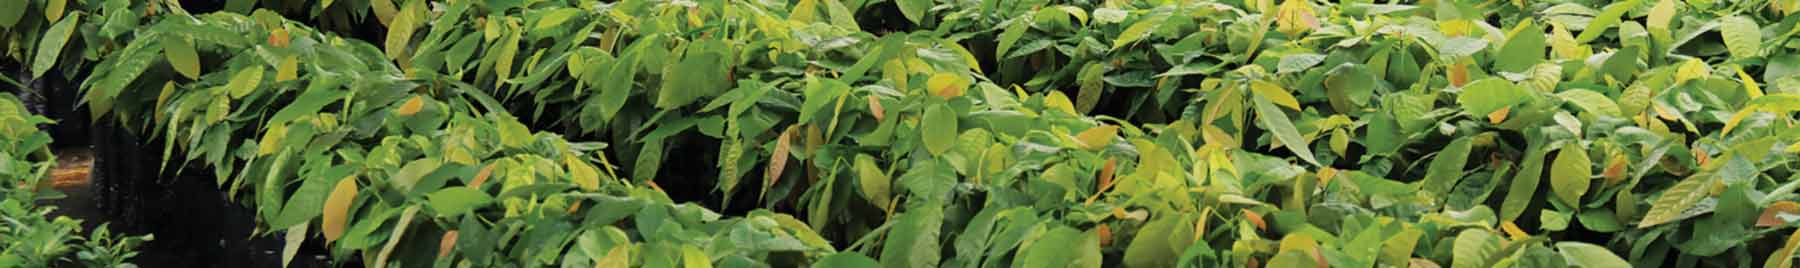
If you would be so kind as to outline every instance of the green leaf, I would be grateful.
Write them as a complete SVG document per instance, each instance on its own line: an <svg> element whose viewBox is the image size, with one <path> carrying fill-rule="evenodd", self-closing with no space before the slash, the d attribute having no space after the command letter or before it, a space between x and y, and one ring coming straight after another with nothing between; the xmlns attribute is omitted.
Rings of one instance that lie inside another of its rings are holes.
<svg viewBox="0 0 1800 268"><path fill-rule="evenodd" d="M1300 72L1317 65L1321 63L1326 59L1326 55L1314 53L1303 53L1283 56L1277 64L1278 73L1282 74L1295 73Z"/></svg>
<svg viewBox="0 0 1800 268"><path fill-rule="evenodd" d="M1071 267L1094 268L1101 267L1101 259L1099 242L1097 237L1094 233L1081 231L1067 226L1060 226L1054 228L1020 252L1022 267Z"/></svg>
<svg viewBox="0 0 1800 268"><path fill-rule="evenodd" d="M866 154L858 154L855 158L854 167L858 175L859 184L863 194L871 203L886 210L891 198L891 178L876 165L874 157Z"/></svg>
<svg viewBox="0 0 1800 268"><path fill-rule="evenodd" d="M820 258L818 262L814 263L811 267L820 268L874 268L881 267L881 264L870 258L853 252L839 252Z"/></svg>
<svg viewBox="0 0 1800 268"><path fill-rule="evenodd" d="M1473 137L1466 136L1453 141L1438 152L1428 167L1425 179L1420 184L1420 191L1433 196L1448 197L1452 189L1463 176L1463 170L1466 165L1472 146Z"/></svg>
<svg viewBox="0 0 1800 268"><path fill-rule="evenodd" d="M413 192L413 186L422 178L435 171L441 166L442 162L435 158L421 158L409 162L398 171L391 176L388 180L396 189L405 192Z"/></svg>
<svg viewBox="0 0 1800 268"><path fill-rule="evenodd" d="M922 19L935 2L932 0L893 0L898 7L904 17L915 24L921 23Z"/></svg>
<svg viewBox="0 0 1800 268"><path fill-rule="evenodd" d="M1268 129L1283 146L1293 152L1301 159L1316 166L1322 165L1314 157L1309 147L1309 143L1304 140L1287 117L1285 113L1267 98L1257 94L1253 101L1258 120Z"/></svg>
<svg viewBox="0 0 1800 268"><path fill-rule="evenodd" d="M492 197L486 193L471 187L448 187L432 193L427 196L429 206L441 217L456 217L482 206L486 205L492 201Z"/></svg>
<svg viewBox="0 0 1800 268"><path fill-rule="evenodd" d="M1542 24L1537 24L1527 20L1507 39L1506 43L1502 45L1493 65L1494 71L1505 72L1523 72L1544 61L1547 50L1547 42Z"/></svg>
<svg viewBox="0 0 1800 268"><path fill-rule="evenodd" d="M509 115L496 118L495 122L502 145L512 148L520 148L533 141L534 137L527 127L511 116Z"/></svg>
<svg viewBox="0 0 1800 268"><path fill-rule="evenodd" d="M1031 19L1019 18L1014 20L1011 24L1007 26L1001 34L996 47L996 53L994 54L997 59L1003 59L1007 53L1023 36L1028 31Z"/></svg>
<svg viewBox="0 0 1800 268"><path fill-rule="evenodd" d="M1596 15L1583 30L1583 31L1577 38L1578 43L1586 43L1598 38L1609 29L1617 25L1622 21L1622 17L1625 13L1638 6L1639 0L1629 0L1631 1L1615 2L1605 7L1602 12Z"/></svg>
<svg viewBox="0 0 1800 268"><path fill-rule="evenodd" d="M1588 112L1606 116L1621 117L1625 117L1620 108L1611 98L1594 91L1583 89L1574 89L1557 93L1558 96L1570 102Z"/></svg>
<svg viewBox="0 0 1800 268"><path fill-rule="evenodd" d="M1120 33L1118 38L1113 41L1112 48L1114 50L1137 41L1149 35L1150 31L1161 25L1163 21L1169 17L1165 14L1159 15L1152 15L1132 24Z"/></svg>
<svg viewBox="0 0 1800 268"><path fill-rule="evenodd" d="M945 104L941 103L927 107L921 120L921 124L922 138L927 150L934 156L942 155L954 146L958 136L958 117L952 109Z"/></svg>
<svg viewBox="0 0 1800 268"><path fill-rule="evenodd" d="M1445 40L1442 45L1438 48L1440 54L1448 56L1450 58L1459 58L1472 55L1485 49L1488 45L1488 41L1484 39L1465 37L1456 37Z"/></svg>
<svg viewBox="0 0 1800 268"><path fill-rule="evenodd" d="M1462 230L1455 238L1452 249L1452 268L1484 268L1492 265L1486 261L1493 258L1500 250L1500 240L1488 231L1476 228Z"/></svg>
<svg viewBox="0 0 1800 268"><path fill-rule="evenodd" d="M683 106L701 97L715 96L729 87L730 56L725 53L727 44L717 39L704 39L690 44L681 61L664 69L662 73L662 87L657 96L655 106L662 109L671 109Z"/></svg>
<svg viewBox="0 0 1800 268"><path fill-rule="evenodd" d="M162 44L165 55L170 64L175 68L178 73L190 79L198 79L201 70L199 64L199 60L191 43L184 39L175 35L164 35Z"/></svg>
<svg viewBox="0 0 1800 268"><path fill-rule="evenodd" d="M1485 116L1497 110L1525 102L1531 99L1531 92L1513 83L1497 77L1489 77L1472 82L1463 87L1463 92L1457 97L1457 103L1463 106L1466 112L1475 116Z"/></svg>
<svg viewBox="0 0 1800 268"><path fill-rule="evenodd" d="M538 20L534 30L537 31L544 31L554 27L560 26L574 17L582 13L580 9L574 8L559 8L544 13Z"/></svg>
<svg viewBox="0 0 1800 268"><path fill-rule="evenodd" d="M1651 202L1652 206L1643 219L1639 221L1638 228L1644 228L1680 219L1685 211L1709 196L1711 187L1716 177L1709 173L1703 173L1691 176L1661 192L1660 196Z"/></svg>
<svg viewBox="0 0 1800 268"><path fill-rule="evenodd" d="M30 1L6 1L0 4L0 28L14 28L26 12Z"/></svg>
<svg viewBox="0 0 1800 268"><path fill-rule="evenodd" d="M1591 163L1585 149L1572 143L1566 145L1560 150L1551 167L1551 187L1554 193L1566 204L1575 207L1580 205L1580 197L1587 192L1591 183Z"/></svg>
<svg viewBox="0 0 1800 268"><path fill-rule="evenodd" d="M1163 217L1145 224L1138 232L1127 247L1123 259L1127 267L1173 267L1176 263L1179 252L1174 251L1169 242L1172 228L1181 228L1185 227L1175 221L1173 217Z"/></svg>
<svg viewBox="0 0 1800 268"><path fill-rule="evenodd" d="M1105 83L1102 79L1105 72L1104 65L1100 63L1090 63L1083 68L1078 74L1079 90L1076 101L1076 107L1077 111L1083 114L1089 113L1099 102L1100 98L1103 93Z"/></svg>
<svg viewBox="0 0 1800 268"><path fill-rule="evenodd" d="M1759 57L1763 40L1760 28L1754 20L1744 16L1730 16L1720 20L1719 30L1728 52L1736 59Z"/></svg>
<svg viewBox="0 0 1800 268"><path fill-rule="evenodd" d="M1609 233L1624 230L1625 226L1620 223L1611 209L1597 209L1587 210L1578 214L1577 217L1582 225L1589 230L1604 233Z"/></svg>
<svg viewBox="0 0 1800 268"><path fill-rule="evenodd" d="M1596 245L1579 242L1557 242L1555 246L1568 263L1574 267L1593 268L1628 267L1633 266L1606 248Z"/></svg>
<svg viewBox="0 0 1800 268"><path fill-rule="evenodd" d="M1514 176L1500 210L1500 219L1504 221L1510 221L1517 218L1531 203L1541 180L1544 158L1548 152L1536 138L1528 138L1530 144L1520 165L1520 169ZM1538 135L1536 130L1531 130L1529 135Z"/></svg>
<svg viewBox="0 0 1800 268"><path fill-rule="evenodd" d="M53 25L45 32L43 37L39 42L31 69L32 77L41 77L55 65L60 57L62 51L74 32L74 29L80 18L80 13L74 13L68 18ZM9 39L8 43L14 42Z"/></svg>
<svg viewBox="0 0 1800 268"><path fill-rule="evenodd" d="M309 225L303 224L301 225L295 225L289 228L285 231L285 242L282 253L281 258L282 267L286 268L298 251L299 246L306 240L308 233L307 233Z"/></svg>
<svg viewBox="0 0 1800 268"><path fill-rule="evenodd" d="M263 65L253 65L234 74L227 85L230 96L234 99L240 99L258 89L264 77L265 69Z"/></svg>
<svg viewBox="0 0 1800 268"><path fill-rule="evenodd" d="M881 249L881 266L891 268L918 268L939 267L940 253L939 235L944 216L941 204L933 202L914 207L901 215L891 223L893 227L888 231L887 238Z"/></svg>

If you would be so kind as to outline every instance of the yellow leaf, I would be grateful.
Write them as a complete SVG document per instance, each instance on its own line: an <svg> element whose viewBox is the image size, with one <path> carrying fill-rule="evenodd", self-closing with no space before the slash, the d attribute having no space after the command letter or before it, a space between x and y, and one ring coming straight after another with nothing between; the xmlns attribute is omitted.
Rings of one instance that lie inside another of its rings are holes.
<svg viewBox="0 0 1800 268"><path fill-rule="evenodd" d="M378 19L384 26L389 25L395 14L398 8L389 0L370 0L369 5Z"/></svg>
<svg viewBox="0 0 1800 268"><path fill-rule="evenodd" d="M1273 103L1299 111L1302 109L1293 95L1278 85L1271 82L1261 80L1251 81L1251 88L1259 95L1269 98Z"/></svg>
<svg viewBox="0 0 1800 268"><path fill-rule="evenodd" d="M280 149L279 145L282 143L286 135L286 129L285 124L281 124L270 127L264 134L263 137L259 142L258 156L265 156L273 153Z"/></svg>
<svg viewBox="0 0 1800 268"><path fill-rule="evenodd" d="M1755 109L1747 108L1735 113L1725 122L1720 135L1722 136L1726 135L1750 115L1753 114ZM1658 109L1659 112L1663 110Z"/></svg>
<svg viewBox="0 0 1800 268"><path fill-rule="evenodd" d="M397 110L396 113L401 116L412 116L421 110L423 106L423 98L415 95L402 104Z"/></svg>
<svg viewBox="0 0 1800 268"><path fill-rule="evenodd" d="M1710 67L1705 63L1698 59L1690 59L1679 66L1674 77L1675 81L1675 85L1679 85L1691 80L1706 77L1711 73Z"/></svg>
<svg viewBox="0 0 1800 268"><path fill-rule="evenodd" d="M699 248L692 245L682 245L682 262L684 268L712 268L709 257L702 251Z"/></svg>
<svg viewBox="0 0 1800 268"><path fill-rule="evenodd" d="M339 181L325 203L321 224L322 232L325 237L328 244L342 237L346 227L345 222L349 208L358 191L355 176L350 176Z"/></svg>
<svg viewBox="0 0 1800 268"><path fill-rule="evenodd" d="M927 82L927 86L929 91L932 95L947 98L962 96L970 83L967 78L948 72L939 72L931 76Z"/></svg>
<svg viewBox="0 0 1800 268"><path fill-rule="evenodd" d="M813 0L800 0L793 8L790 12L788 19L794 21L806 23L813 22L817 12L817 1Z"/></svg>
<svg viewBox="0 0 1800 268"><path fill-rule="evenodd" d="M1740 66L1735 70L1738 75L1744 84L1744 88L1749 99L1754 99L1764 95L1762 90L1753 77L1749 76Z"/></svg>
<svg viewBox="0 0 1800 268"><path fill-rule="evenodd" d="M47 24L56 24L63 16L66 8L67 0L48 0L46 4L45 15L48 22ZM25 0L13 0L16 1L27 1Z"/></svg>
<svg viewBox="0 0 1800 268"><path fill-rule="evenodd" d="M595 268L625 268L629 266L631 257L630 256L630 244L619 244L610 249L604 257L596 261Z"/></svg>
<svg viewBox="0 0 1800 268"><path fill-rule="evenodd" d="M283 60L277 67L276 82L283 82L296 79L297 77L298 61L299 61L296 55L289 55L283 59Z"/></svg>
<svg viewBox="0 0 1800 268"><path fill-rule="evenodd" d="M158 96L156 107L167 107L168 99L172 94L175 88L175 85L173 81L167 81ZM165 113L155 113L155 117L154 120L159 123L164 121Z"/></svg>
<svg viewBox="0 0 1800 268"><path fill-rule="evenodd" d="M1788 238L1784 246L1769 256L1765 263L1764 268L1788 268L1792 267L1793 261L1793 255L1796 249L1800 247L1800 229L1796 229Z"/></svg>
<svg viewBox="0 0 1800 268"><path fill-rule="evenodd" d="M1506 221L1501 223L1501 229L1506 233L1507 233L1511 240L1516 241L1524 239L1529 237L1528 233L1523 232L1522 229L1515 224L1511 221Z"/></svg>
<svg viewBox="0 0 1800 268"><path fill-rule="evenodd" d="M1118 127L1111 125L1104 125L1093 127L1083 131L1076 135L1076 140L1081 148L1087 150L1098 150L1111 144L1118 131Z"/></svg>
<svg viewBox="0 0 1800 268"><path fill-rule="evenodd" d="M564 164L568 168L572 181L584 190L593 191L598 189L599 176L596 168L579 159L579 158L571 155L564 158Z"/></svg>
<svg viewBox="0 0 1800 268"><path fill-rule="evenodd" d="M1487 117L1492 124L1498 124L1502 123L1506 119L1510 112L1510 106L1504 107L1488 114Z"/></svg>
<svg viewBox="0 0 1800 268"><path fill-rule="evenodd" d="M1063 111L1070 115L1079 115L1070 99L1059 91L1050 91L1044 101L1044 105L1048 108Z"/></svg>

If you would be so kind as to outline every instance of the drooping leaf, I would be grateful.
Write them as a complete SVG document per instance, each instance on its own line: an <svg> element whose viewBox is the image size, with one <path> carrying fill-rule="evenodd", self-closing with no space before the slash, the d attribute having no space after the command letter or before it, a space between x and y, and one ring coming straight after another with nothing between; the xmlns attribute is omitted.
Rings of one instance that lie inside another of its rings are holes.
<svg viewBox="0 0 1800 268"><path fill-rule="evenodd" d="M1311 152L1309 142L1303 140L1294 126L1283 111L1265 97L1259 95L1254 98L1253 105L1258 115L1258 119L1283 145L1301 159L1314 165L1320 165Z"/></svg>
<svg viewBox="0 0 1800 268"><path fill-rule="evenodd" d="M347 214L352 201L358 193L356 177L352 177L341 179L337 184L326 201L322 217L321 230L325 237L328 244L343 236L346 226Z"/></svg>
<svg viewBox="0 0 1800 268"><path fill-rule="evenodd" d="M71 14L69 18L53 25L45 32L37 47L31 67L32 77L41 77L53 67L61 57L62 51L74 32L76 26L81 17L79 13Z"/></svg>
<svg viewBox="0 0 1800 268"><path fill-rule="evenodd" d="M1681 217L1683 212L1692 207L1708 196L1715 177L1708 174L1699 174L1689 177L1662 191L1659 197L1651 201L1651 208L1643 218L1639 221L1638 228L1645 228L1676 220Z"/></svg>

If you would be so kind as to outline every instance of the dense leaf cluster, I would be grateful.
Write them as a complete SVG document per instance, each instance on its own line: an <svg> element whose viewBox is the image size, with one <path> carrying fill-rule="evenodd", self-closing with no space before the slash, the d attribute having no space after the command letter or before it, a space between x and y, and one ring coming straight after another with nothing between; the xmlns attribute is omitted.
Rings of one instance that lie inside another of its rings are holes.
<svg viewBox="0 0 1800 268"><path fill-rule="evenodd" d="M31 70L88 70L81 88L94 115L164 140L166 156L208 166L221 186L257 210L260 224L288 238L287 257L310 238L321 237L336 258L378 267L709 266L936 267L1487 267L1790 266L1800 242L1794 161L1800 143L1793 116L1800 104L1800 5L1792 1L1631 0L1627 1L1426 1L1408 5L1367 1L935 1L931 0L663 1L229 0L222 11L193 15L174 1L91 1L66 11L52 0L18 2L47 20L10 23L0 14L10 55L32 55ZM681 192L718 196L676 203Z"/></svg>

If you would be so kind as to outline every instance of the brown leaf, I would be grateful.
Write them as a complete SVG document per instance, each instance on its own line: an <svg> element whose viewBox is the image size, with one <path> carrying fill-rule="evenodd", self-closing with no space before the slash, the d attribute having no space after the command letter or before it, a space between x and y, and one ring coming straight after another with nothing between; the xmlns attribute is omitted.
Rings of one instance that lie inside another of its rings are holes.
<svg viewBox="0 0 1800 268"><path fill-rule="evenodd" d="M1109 246L1112 242L1112 232L1107 224L1102 223L1098 225L1096 230L1098 235L1101 247Z"/></svg>
<svg viewBox="0 0 1800 268"><path fill-rule="evenodd" d="M1624 180L1628 165L1626 157L1622 154L1615 154L1610 160L1603 172L1603 176L1606 180L1607 185L1614 185Z"/></svg>
<svg viewBox="0 0 1800 268"><path fill-rule="evenodd" d="M1759 217L1755 225L1758 227L1769 227L1778 226L1787 223L1787 221L1778 217L1784 215L1792 217L1795 216L1800 216L1800 204L1792 201L1779 201L1769 205Z"/></svg>
<svg viewBox="0 0 1800 268"><path fill-rule="evenodd" d="M1113 178L1115 175L1116 159L1108 158L1103 167L1099 175L1100 191L1103 191L1108 188L1113 184Z"/></svg>
<svg viewBox="0 0 1800 268"><path fill-rule="evenodd" d="M875 117L877 121L882 121L885 117L885 109L879 101L878 97L874 95L868 95L867 98L869 107L871 114Z"/></svg>
<svg viewBox="0 0 1800 268"><path fill-rule="evenodd" d="M452 230L444 234L440 241L438 257L443 257L447 256L453 250L458 238L459 232L460 231Z"/></svg>
<svg viewBox="0 0 1800 268"><path fill-rule="evenodd" d="M778 182L782 173L786 166L793 137L799 129L799 125L791 125L779 135L776 146L772 151L770 162L766 170L763 188L759 195L759 199L762 199L770 188Z"/></svg>

